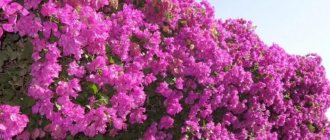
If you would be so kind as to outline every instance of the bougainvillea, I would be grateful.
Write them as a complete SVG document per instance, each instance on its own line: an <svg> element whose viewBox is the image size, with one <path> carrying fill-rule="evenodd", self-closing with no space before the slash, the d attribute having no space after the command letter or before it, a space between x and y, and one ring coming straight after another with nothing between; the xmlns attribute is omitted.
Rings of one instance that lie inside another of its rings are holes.
<svg viewBox="0 0 330 140"><path fill-rule="evenodd" d="M19 107L13 107L9 105L0 105L0 139L11 139L12 137L21 133L27 125L28 121L28 117L25 115L20 114Z"/></svg>
<svg viewBox="0 0 330 140"><path fill-rule="evenodd" d="M29 127L23 132L24 128L29 121L25 115L20 115L18 107L0 106L0 137L23 139L51 138L56 139L78 139L83 135L90 138L101 136L117 139L143 139L147 140L176 139L188 140L193 139L227 140L234 139L326 139L330 134L329 123L324 114L330 106L330 88L320 57L315 54L310 54L305 56L291 55L276 44L268 46L256 35L252 23L241 19L220 20L214 18L214 10L206 1L198 2L191 0L28 0L22 1L0 0L0 37L3 38L11 34L18 34L21 38L28 39L33 45L31 72L31 79L26 94L34 99L35 103L31 111Z"/></svg>

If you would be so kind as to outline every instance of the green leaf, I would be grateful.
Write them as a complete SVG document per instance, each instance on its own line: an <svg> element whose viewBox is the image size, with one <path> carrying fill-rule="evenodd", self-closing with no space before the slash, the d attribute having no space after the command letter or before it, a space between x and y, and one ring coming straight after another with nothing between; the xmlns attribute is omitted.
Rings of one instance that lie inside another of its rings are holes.
<svg viewBox="0 0 330 140"><path fill-rule="evenodd" d="M88 84L88 88L93 94L97 94L99 90L98 86L95 84L90 84L89 86Z"/></svg>
<svg viewBox="0 0 330 140"><path fill-rule="evenodd" d="M289 94L285 94L284 97L285 100L289 100L290 99L290 95Z"/></svg>
<svg viewBox="0 0 330 140"><path fill-rule="evenodd" d="M13 46L9 46L11 47L8 47L6 52L9 57L9 58L11 61L17 59L18 58L20 54L19 54L18 50L14 49L17 47Z"/></svg>
<svg viewBox="0 0 330 140"><path fill-rule="evenodd" d="M50 44L51 43L54 43L59 40L56 36L52 35L51 35L49 39Z"/></svg>
<svg viewBox="0 0 330 140"><path fill-rule="evenodd" d="M5 61L8 59L5 53L4 52L0 52L0 73L2 70L2 66L3 66Z"/></svg>
<svg viewBox="0 0 330 140"><path fill-rule="evenodd" d="M109 62L110 64L114 64L115 62L115 61L111 55L109 58Z"/></svg>
<svg viewBox="0 0 330 140"><path fill-rule="evenodd" d="M27 74L28 72L28 70L27 69L24 69L20 70L18 74L20 75L18 76L23 76Z"/></svg>
<svg viewBox="0 0 330 140"><path fill-rule="evenodd" d="M92 140L104 140L104 139L103 135L99 135L95 136Z"/></svg>
<svg viewBox="0 0 330 140"><path fill-rule="evenodd" d="M3 82L3 84L8 83L8 81L12 78L10 76L6 74L1 74L0 72L0 84L1 86Z"/></svg>
<svg viewBox="0 0 330 140"><path fill-rule="evenodd" d="M225 72L229 72L227 71L231 70L232 66L230 65L228 65L224 67L223 70Z"/></svg>
<svg viewBox="0 0 330 140"><path fill-rule="evenodd" d="M153 71L149 68L150 69L143 69L143 73L146 75L152 72Z"/></svg>
<svg viewBox="0 0 330 140"><path fill-rule="evenodd" d="M88 92L82 92L81 95L80 93L76 99L77 102L81 104L87 104L88 102L87 97L88 99Z"/></svg>
<svg viewBox="0 0 330 140"><path fill-rule="evenodd" d="M66 140L74 140L73 136L69 135L66 137Z"/></svg>
<svg viewBox="0 0 330 140"><path fill-rule="evenodd" d="M80 140L88 140L89 138L88 137L83 135L79 135L77 139Z"/></svg>
<svg viewBox="0 0 330 140"><path fill-rule="evenodd" d="M14 42L18 41L20 37L18 34L14 34L12 35L11 36L11 40Z"/></svg>
<svg viewBox="0 0 330 140"><path fill-rule="evenodd" d="M0 100L7 101L5 102L11 101L11 100L15 95L15 91L11 89L5 89L4 92L4 97Z"/></svg>
<svg viewBox="0 0 330 140"><path fill-rule="evenodd" d="M109 104L109 97L107 95L101 94L98 100L98 104L101 105L105 105Z"/></svg>
<svg viewBox="0 0 330 140"><path fill-rule="evenodd" d="M30 42L26 42L28 43L25 43L24 48L22 54L22 58L25 59L31 59L31 58L33 51L33 46Z"/></svg>
<svg viewBox="0 0 330 140"><path fill-rule="evenodd" d="M27 107L31 107L35 102L35 100L33 98L29 97L25 97L20 99L21 101L22 106Z"/></svg>
<svg viewBox="0 0 330 140"><path fill-rule="evenodd" d="M313 124L309 123L307 125L310 132L314 133L316 129L314 125L313 127Z"/></svg>
<svg viewBox="0 0 330 140"><path fill-rule="evenodd" d="M121 62L120 58L115 56L110 55L109 57L108 55L108 59L110 60L108 60L110 64L114 64L121 65L122 67L123 63L124 62Z"/></svg>

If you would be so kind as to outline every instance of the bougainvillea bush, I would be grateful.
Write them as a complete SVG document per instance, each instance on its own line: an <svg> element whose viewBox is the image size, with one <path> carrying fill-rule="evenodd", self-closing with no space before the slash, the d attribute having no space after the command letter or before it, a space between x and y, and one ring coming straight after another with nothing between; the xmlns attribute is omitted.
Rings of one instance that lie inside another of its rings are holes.
<svg viewBox="0 0 330 140"><path fill-rule="evenodd" d="M330 106L330 88L320 56L313 54L302 56L288 54L278 45L267 46L254 32L255 28L250 21L239 19L220 20L214 18L214 10L207 1L197 2L190 0L16 0L0 0L0 35L1 39L0 58L0 139L114 139L169 140L173 139L190 140L200 139L213 140L252 139L256 140L325 139L330 135L329 123L324 114Z"/></svg>

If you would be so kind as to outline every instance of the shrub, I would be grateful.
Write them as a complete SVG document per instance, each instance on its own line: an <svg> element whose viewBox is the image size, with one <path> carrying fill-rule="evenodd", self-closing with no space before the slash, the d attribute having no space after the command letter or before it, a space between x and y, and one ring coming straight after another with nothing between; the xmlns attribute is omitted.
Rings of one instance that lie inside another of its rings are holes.
<svg viewBox="0 0 330 140"><path fill-rule="evenodd" d="M255 28L252 23L243 19L229 19L224 21L214 18L214 10L205 0L200 3L189 0L98 0L91 1L65 0L31 0L17 1L5 0L0 2L1 12L0 38L2 36L2 47L7 49L14 44L33 49L33 52L23 51L19 54L31 56L26 59L14 58L15 62L33 60L29 73L31 77L27 88L23 88L22 102L29 102L29 105L17 104L8 99L0 99L3 103L23 106L22 112L28 115L30 120L24 132L23 129L28 121L25 115L21 115L13 128L15 132L10 129L3 129L11 126L11 122L2 116L19 114L18 107L3 105L7 108L15 108L13 112L0 108L0 136L8 138L18 134L17 139L41 138L66 139L83 139L89 137L100 139L104 137L111 137L115 139L144 139L148 140L161 139L208 139L212 140L223 139L325 139L329 136L328 121L324 115L325 111L329 106L329 82L326 78L324 68L321 64L321 58L314 53L305 56L291 55L275 44L268 46L253 32ZM1 65L10 65L9 55L0 61ZM3 95L11 94L3 91Z"/></svg>

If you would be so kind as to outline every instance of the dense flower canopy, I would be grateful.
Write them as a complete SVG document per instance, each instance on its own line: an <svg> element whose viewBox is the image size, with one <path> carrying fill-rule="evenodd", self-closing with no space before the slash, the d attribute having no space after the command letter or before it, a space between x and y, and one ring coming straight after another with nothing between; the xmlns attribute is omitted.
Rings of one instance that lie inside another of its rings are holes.
<svg viewBox="0 0 330 140"><path fill-rule="evenodd" d="M320 57L314 53L304 56L290 55L278 45L267 46L255 33L251 22L240 19L231 19L225 20L215 19L213 7L205 1L199 3L192 0L28 0L21 1L0 0L0 37L4 38L8 34L17 34L22 38L27 38L33 45L33 62L30 73L32 77L26 94L35 100L32 110L32 114L39 116L38 125L30 125L34 129L23 131L29 121L26 115L20 114L19 108L6 105L0 105L0 138L10 139L17 135L17 139L41 138L66 139L83 135L89 137L100 136L117 138L128 139L159 140L180 139L184 140L197 139L223 140L240 139L326 139L330 134L329 123L324 114L330 106L330 88Z"/></svg>

